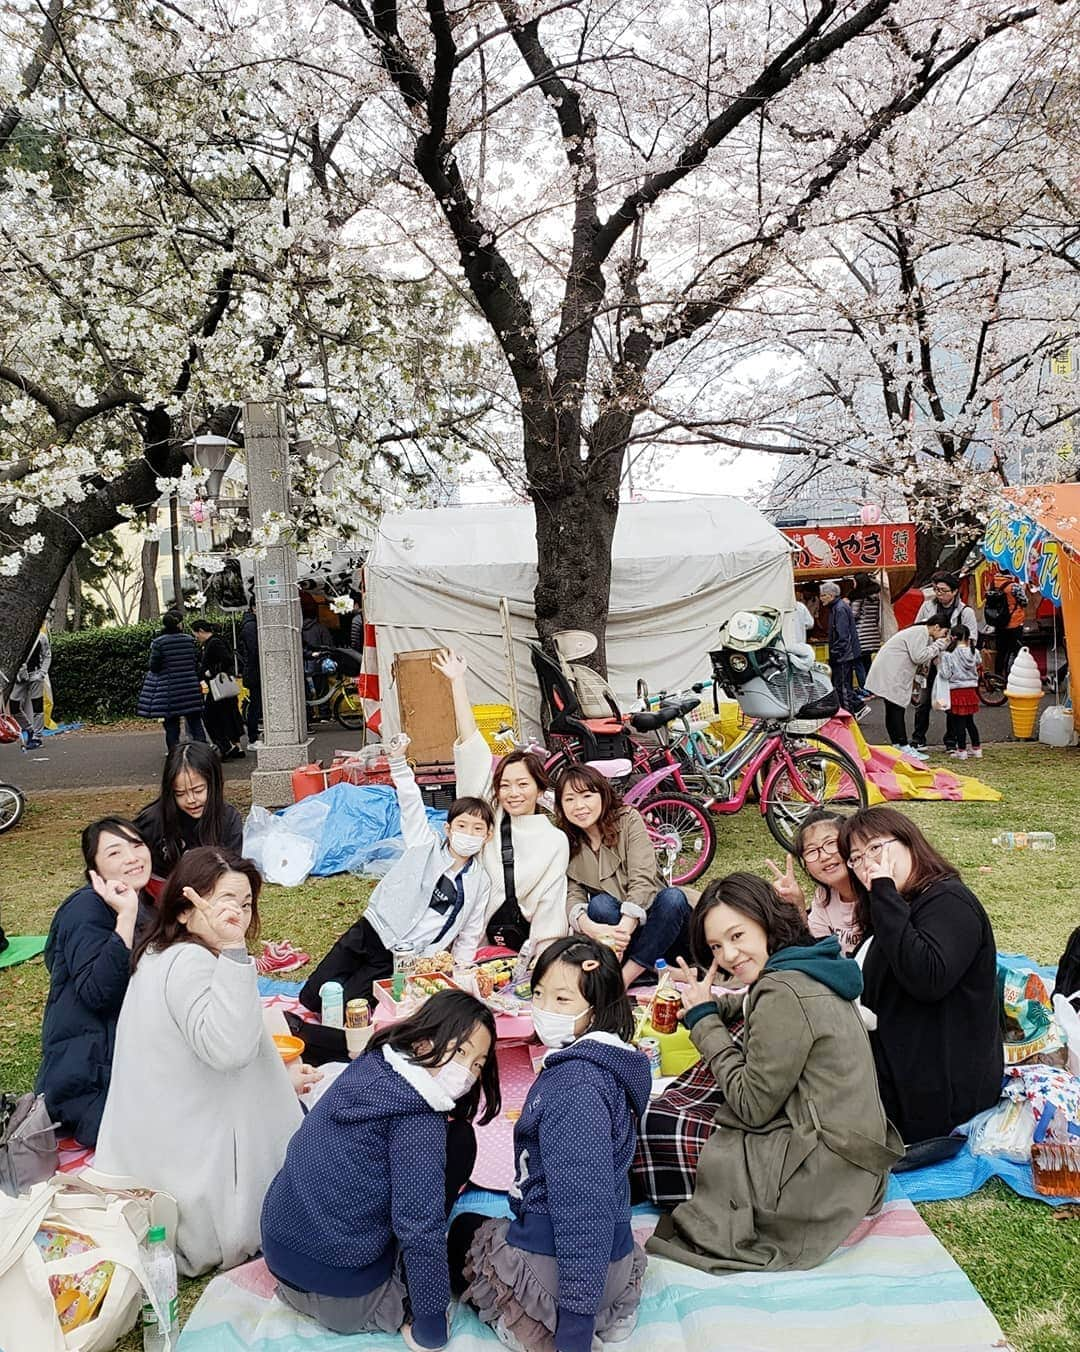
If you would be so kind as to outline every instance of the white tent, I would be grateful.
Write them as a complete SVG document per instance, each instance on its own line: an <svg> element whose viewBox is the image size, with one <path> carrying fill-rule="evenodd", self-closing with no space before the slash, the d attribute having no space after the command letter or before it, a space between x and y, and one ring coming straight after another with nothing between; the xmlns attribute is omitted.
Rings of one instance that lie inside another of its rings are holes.
<svg viewBox="0 0 1080 1352"><path fill-rule="evenodd" d="M736 609L767 604L789 613L794 605L791 547L785 536L748 503L732 497L623 504L615 531L607 649L609 680L625 707L633 699L637 677L644 677L651 691L680 689L711 674L708 654L722 625ZM533 599L536 576L535 526L531 507L479 507L414 510L384 517L366 564L366 619L375 626L383 707L392 726L398 719L391 674L395 652L452 646L468 657L473 703L510 703L500 598L508 601L521 709L527 727L535 729L540 697L527 646L536 641Z"/></svg>

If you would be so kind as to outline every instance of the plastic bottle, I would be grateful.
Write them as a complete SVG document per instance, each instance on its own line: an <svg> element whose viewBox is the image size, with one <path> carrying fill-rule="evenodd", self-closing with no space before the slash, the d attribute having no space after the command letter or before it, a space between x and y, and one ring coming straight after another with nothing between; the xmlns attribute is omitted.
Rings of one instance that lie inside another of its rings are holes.
<svg viewBox="0 0 1080 1352"><path fill-rule="evenodd" d="M672 980L668 966L664 960L660 959L656 963L657 985L651 1005L650 1022L655 1032L666 1034L676 1031L679 1007L681 1002Z"/></svg>
<svg viewBox="0 0 1080 1352"><path fill-rule="evenodd" d="M149 1229L142 1251L145 1269L159 1309L168 1315L168 1328L163 1328L153 1303L145 1302L142 1309L142 1343L144 1352L164 1352L168 1348L175 1347L178 1334L177 1270L173 1253L167 1242L165 1226L157 1226Z"/></svg>
<svg viewBox="0 0 1080 1352"><path fill-rule="evenodd" d="M1052 851L1056 849L1056 835L1050 831L1032 831L1030 832L1004 832L992 838L993 845L1015 850Z"/></svg>
<svg viewBox="0 0 1080 1352"><path fill-rule="evenodd" d="M325 983L320 987L321 1015L322 1024L327 1027L344 1029L344 989L340 982L330 981Z"/></svg>

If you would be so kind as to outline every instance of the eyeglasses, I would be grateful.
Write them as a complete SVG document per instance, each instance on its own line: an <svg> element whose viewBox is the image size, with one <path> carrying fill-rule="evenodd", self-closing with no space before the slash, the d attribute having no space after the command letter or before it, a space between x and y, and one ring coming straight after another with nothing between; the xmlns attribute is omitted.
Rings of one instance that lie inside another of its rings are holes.
<svg viewBox="0 0 1080 1352"><path fill-rule="evenodd" d="M802 851L802 860L807 863L815 862L825 856L835 856L839 854L838 836L819 845L808 847Z"/></svg>
<svg viewBox="0 0 1080 1352"><path fill-rule="evenodd" d="M896 843L895 838L884 838L864 846L862 852L849 855L848 862L850 867L857 868L867 859L875 861L880 860L884 847L889 844Z"/></svg>

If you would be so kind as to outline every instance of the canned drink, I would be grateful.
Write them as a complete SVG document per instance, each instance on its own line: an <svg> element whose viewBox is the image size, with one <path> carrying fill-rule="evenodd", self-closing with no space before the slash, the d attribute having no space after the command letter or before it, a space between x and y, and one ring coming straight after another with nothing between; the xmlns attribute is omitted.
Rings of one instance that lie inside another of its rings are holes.
<svg viewBox="0 0 1080 1352"><path fill-rule="evenodd" d="M657 1033L664 1034L674 1033L677 1029L679 1012L681 1007L681 1001L679 996L675 994L660 994L654 999L651 1014L651 1021L653 1028Z"/></svg>
<svg viewBox="0 0 1080 1352"><path fill-rule="evenodd" d="M410 976L414 975L418 956L415 944L407 941L402 941L394 946L392 951L395 975L399 974Z"/></svg>
<svg viewBox="0 0 1080 1352"><path fill-rule="evenodd" d="M638 1043L638 1050L646 1056L649 1062L651 1074L654 1079L661 1077L661 1051L659 1041L654 1038L643 1038Z"/></svg>
<svg viewBox="0 0 1080 1352"><path fill-rule="evenodd" d="M369 1027L371 1015L369 1002L364 998L355 998L348 1001L345 1007L345 1029L363 1029Z"/></svg>

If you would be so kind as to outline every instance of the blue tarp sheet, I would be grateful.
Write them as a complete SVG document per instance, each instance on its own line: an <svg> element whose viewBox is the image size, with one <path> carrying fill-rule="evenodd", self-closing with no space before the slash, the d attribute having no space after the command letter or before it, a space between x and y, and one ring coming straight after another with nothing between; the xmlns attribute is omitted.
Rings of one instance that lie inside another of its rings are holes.
<svg viewBox="0 0 1080 1352"><path fill-rule="evenodd" d="M310 810L310 805L321 804L328 806L330 812L323 824L312 875L326 876L350 871L380 852L374 847L400 836L400 817L395 790L391 786L377 785L359 786L341 783L302 800L279 814L286 823ZM439 828L445 823L447 813L426 808L429 823Z"/></svg>

